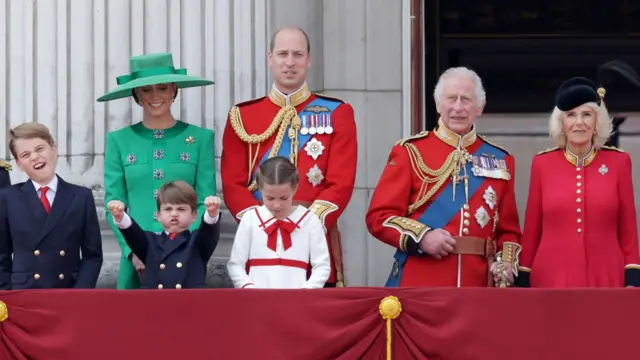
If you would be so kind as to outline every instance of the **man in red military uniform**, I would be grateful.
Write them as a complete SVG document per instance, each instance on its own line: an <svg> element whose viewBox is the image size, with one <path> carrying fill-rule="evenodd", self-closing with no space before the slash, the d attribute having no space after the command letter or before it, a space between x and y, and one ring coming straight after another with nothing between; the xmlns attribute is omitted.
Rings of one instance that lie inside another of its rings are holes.
<svg viewBox="0 0 640 360"><path fill-rule="evenodd" d="M260 164L267 159L277 155L288 157L298 168L301 179L294 199L297 203L310 208L318 215L327 233L327 239L332 258L331 274L326 287L344 286L340 236L336 222L350 200L354 187L357 162L357 136L353 108L341 100L311 93L306 84L307 72L311 64L309 39L300 28L285 28L276 32L271 42L268 61L275 81L268 96L238 104L231 109L223 137L223 148L221 166L224 200L231 213L239 220L246 211L260 205L262 198L255 181L255 174Z"/></svg>
<svg viewBox="0 0 640 360"><path fill-rule="evenodd" d="M397 249L394 264L386 286L494 286L507 287L513 284L520 249L519 240L521 234L514 192L514 158L505 150L491 143L476 133L475 121L485 106L485 93L477 73L465 68L452 68L443 73L433 94L440 118L437 128L432 132L424 132L398 142L392 149L385 168L374 193L366 217L367 228L373 236Z"/></svg>

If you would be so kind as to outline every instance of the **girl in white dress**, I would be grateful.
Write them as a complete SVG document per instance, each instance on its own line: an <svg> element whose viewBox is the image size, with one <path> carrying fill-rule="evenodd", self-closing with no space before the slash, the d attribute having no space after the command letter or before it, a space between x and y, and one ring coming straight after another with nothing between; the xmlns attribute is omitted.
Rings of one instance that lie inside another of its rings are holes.
<svg viewBox="0 0 640 360"><path fill-rule="evenodd" d="M292 204L300 177L296 168L286 157L273 157L260 165L257 176L257 182L263 198L263 205L249 210L243 215L238 228L227 267L229 275L235 288L309 289L314 288L323 288L330 274L330 256L323 227L318 217L304 206Z"/></svg>

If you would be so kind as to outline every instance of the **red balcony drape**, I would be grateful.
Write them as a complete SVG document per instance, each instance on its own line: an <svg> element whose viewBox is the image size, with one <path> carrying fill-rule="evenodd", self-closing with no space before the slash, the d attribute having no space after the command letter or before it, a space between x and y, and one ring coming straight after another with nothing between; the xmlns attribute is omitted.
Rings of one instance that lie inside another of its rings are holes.
<svg viewBox="0 0 640 360"><path fill-rule="evenodd" d="M386 323L380 312L381 300L388 296L397 297L402 309L398 317L391 321L391 358L441 360L492 359L544 360L567 359L637 359L640 289L580 290L486 289L421 289L343 288L311 290L271 290L241 289L121 291L113 290L57 290L0 292L0 301L6 304L8 317L0 324L0 360L173 359L332 359L387 359L387 338Z"/></svg>

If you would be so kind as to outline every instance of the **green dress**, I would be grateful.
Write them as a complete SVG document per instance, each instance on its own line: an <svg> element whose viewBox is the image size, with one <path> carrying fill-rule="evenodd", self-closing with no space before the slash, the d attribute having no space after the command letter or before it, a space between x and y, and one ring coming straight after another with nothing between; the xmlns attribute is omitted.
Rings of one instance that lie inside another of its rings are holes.
<svg viewBox="0 0 640 360"><path fill-rule="evenodd" d="M216 175L214 155L214 136L213 131L178 121L173 127L163 130L150 129L139 123L107 134L104 172L105 196L105 208L110 200L121 200L125 205L130 215L144 230L158 232L162 231L161 225L156 219L157 210L156 197L158 188L167 182L178 180L183 180L194 187L198 195L198 218L204 214L204 200L207 196L216 195ZM130 258L131 250L116 227L107 209L107 220L113 230L122 252L117 284L117 289L140 289L140 281ZM192 230L199 226L199 220L192 225Z"/></svg>

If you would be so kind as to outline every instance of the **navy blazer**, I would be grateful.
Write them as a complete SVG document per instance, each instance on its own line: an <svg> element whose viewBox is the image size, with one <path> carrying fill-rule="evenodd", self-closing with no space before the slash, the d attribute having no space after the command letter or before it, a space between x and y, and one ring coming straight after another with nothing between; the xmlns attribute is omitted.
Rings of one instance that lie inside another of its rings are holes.
<svg viewBox="0 0 640 360"><path fill-rule="evenodd" d="M10 186L11 184L10 175L6 168L4 167L0 167L0 188L4 188Z"/></svg>
<svg viewBox="0 0 640 360"><path fill-rule="evenodd" d="M142 230L132 217L131 224L127 229L120 229L126 242L137 257L145 264L145 268L141 288L146 289L154 288L163 289L169 289L202 288L206 287L205 283L207 264L217 245L220 233L220 214L215 224L207 224L202 216L200 227L192 232L186 230L178 234L172 241L166 232L157 233Z"/></svg>
<svg viewBox="0 0 640 360"><path fill-rule="evenodd" d="M58 183L54 200L49 215L46 214L33 183L29 180L0 190L0 290L19 289L63 288L95 288L103 261L101 234L94 199L90 189L68 183L58 176Z"/></svg>

